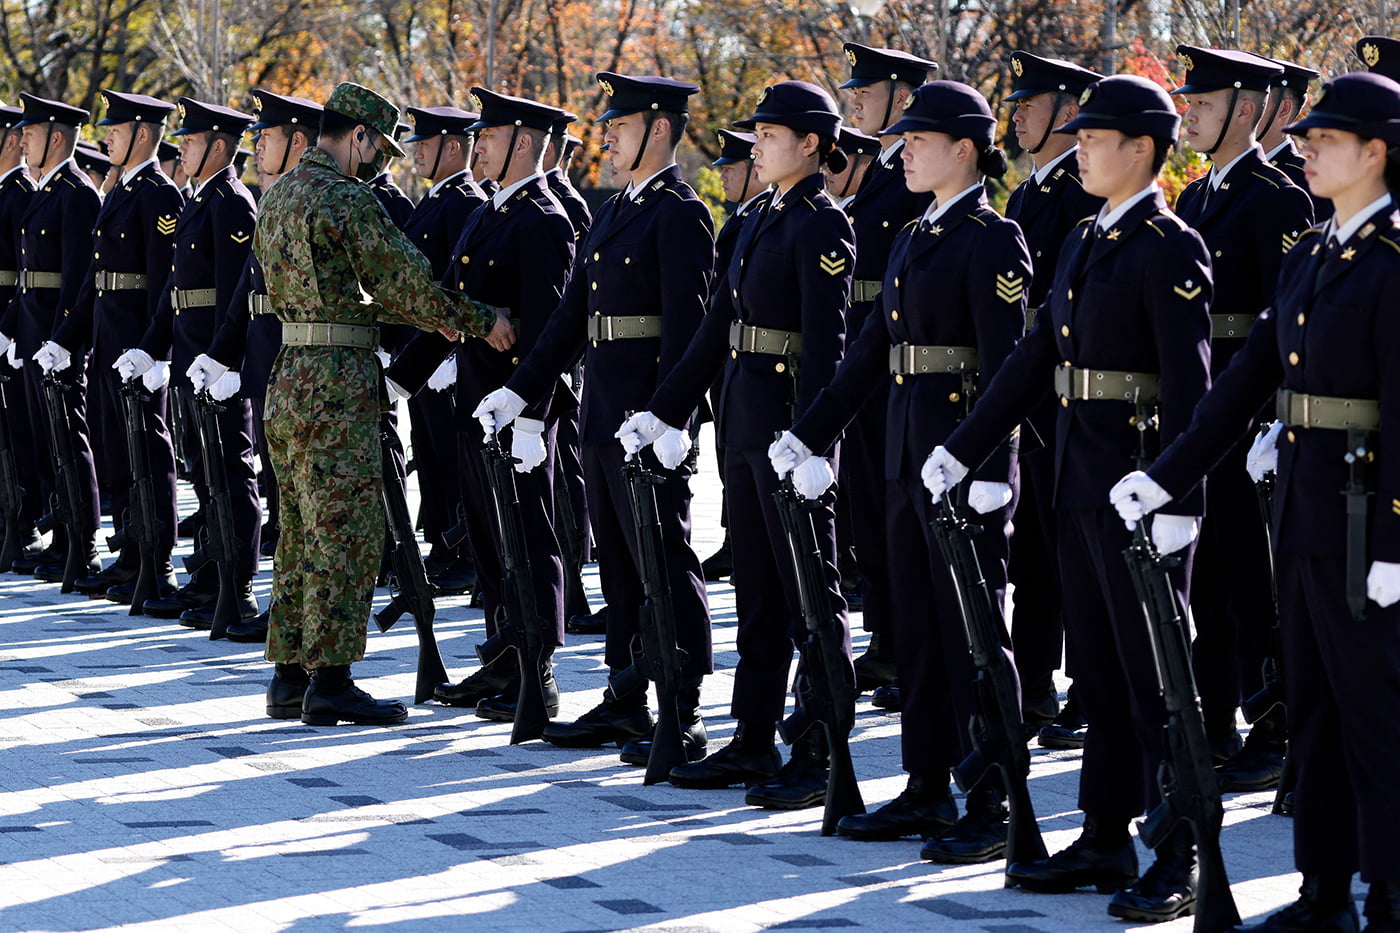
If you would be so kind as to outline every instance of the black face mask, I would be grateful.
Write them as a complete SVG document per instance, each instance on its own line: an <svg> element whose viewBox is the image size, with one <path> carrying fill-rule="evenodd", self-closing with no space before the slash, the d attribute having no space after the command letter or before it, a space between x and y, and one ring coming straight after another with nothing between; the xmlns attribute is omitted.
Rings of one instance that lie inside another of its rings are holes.
<svg viewBox="0 0 1400 933"><path fill-rule="evenodd" d="M387 154L381 149L376 149L371 161L361 161L355 171L355 177L362 181L368 182L381 173L387 163Z"/></svg>

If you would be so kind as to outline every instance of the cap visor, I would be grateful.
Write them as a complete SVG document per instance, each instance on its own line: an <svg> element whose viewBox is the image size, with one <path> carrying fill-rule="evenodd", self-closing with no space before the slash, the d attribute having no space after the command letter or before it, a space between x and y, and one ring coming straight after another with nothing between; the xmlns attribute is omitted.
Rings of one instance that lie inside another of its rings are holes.
<svg viewBox="0 0 1400 933"><path fill-rule="evenodd" d="M1283 132L1292 135L1300 136L1305 135L1308 130L1313 128L1342 130L1348 132L1357 133L1361 125L1358 121L1331 116L1325 112L1312 111L1301 120L1283 127Z"/></svg>
<svg viewBox="0 0 1400 933"><path fill-rule="evenodd" d="M710 163L713 166L725 166L739 163L747 160L722 156Z"/></svg>
<svg viewBox="0 0 1400 933"><path fill-rule="evenodd" d="M405 157L406 153L398 141L391 136L385 135L384 139L386 151L399 158Z"/></svg>
<svg viewBox="0 0 1400 933"><path fill-rule="evenodd" d="M607 110L596 118L596 122L603 122L615 119L635 113L640 112L638 108L618 108L614 107Z"/></svg>
<svg viewBox="0 0 1400 933"><path fill-rule="evenodd" d="M838 87L838 89L850 89L862 87L877 83L882 80L889 80L882 78L856 78L854 77L849 80Z"/></svg>

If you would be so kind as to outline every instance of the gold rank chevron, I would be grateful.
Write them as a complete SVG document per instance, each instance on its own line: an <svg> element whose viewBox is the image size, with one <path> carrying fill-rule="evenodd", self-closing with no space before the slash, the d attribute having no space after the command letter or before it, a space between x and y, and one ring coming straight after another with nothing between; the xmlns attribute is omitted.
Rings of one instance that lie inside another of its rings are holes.
<svg viewBox="0 0 1400 933"><path fill-rule="evenodd" d="M158 233L163 236L169 236L174 232L177 221L176 217L172 216L166 216L158 217L156 221L156 225Z"/></svg>
<svg viewBox="0 0 1400 933"><path fill-rule="evenodd" d="M830 256L824 255L818 258L821 270L832 276L837 276L842 274L846 270L847 262L844 257Z"/></svg>
<svg viewBox="0 0 1400 933"><path fill-rule="evenodd" d="M1285 233L1282 236L1282 253L1287 254L1292 247L1297 243L1299 237Z"/></svg>
<svg viewBox="0 0 1400 933"><path fill-rule="evenodd" d="M1190 288L1185 288L1181 286L1173 286L1173 291L1179 296L1187 300L1191 300L1198 296L1202 291L1202 286L1198 285ZM1191 283L1187 283L1188 287Z"/></svg>
<svg viewBox="0 0 1400 933"><path fill-rule="evenodd" d="M999 298L1008 303L1017 303L1024 294L1024 276L1016 276L996 274L996 291Z"/></svg>
<svg viewBox="0 0 1400 933"><path fill-rule="evenodd" d="M236 243L244 243L250 239L251 234L230 234L231 239Z"/></svg>

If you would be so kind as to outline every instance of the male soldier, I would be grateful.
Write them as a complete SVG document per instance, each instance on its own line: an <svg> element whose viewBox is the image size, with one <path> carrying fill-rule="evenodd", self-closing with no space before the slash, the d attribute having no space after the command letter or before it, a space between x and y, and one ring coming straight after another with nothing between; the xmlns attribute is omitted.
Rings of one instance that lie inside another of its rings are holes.
<svg viewBox="0 0 1400 933"><path fill-rule="evenodd" d="M260 551L265 556L273 556L280 531L277 486L267 442L264 417L268 378L281 344L281 328L269 305L262 267L250 250L240 280L206 353L198 355L185 374L196 390L208 388L212 396L226 398L241 392L251 405L255 440L262 466L262 485L265 514ZM261 89L252 90L258 119L249 129L258 133L255 150L259 171L268 180L263 191L299 162L302 154L317 142L322 105L306 99L277 95ZM227 626L226 637L235 642L256 643L265 641L269 615L266 609L255 618Z"/></svg>
<svg viewBox="0 0 1400 933"><path fill-rule="evenodd" d="M102 473L110 488L114 527L125 528L132 480L121 381L112 368L119 354L139 341L157 310L171 266L175 227L184 202L173 182L160 171L155 155L173 105L150 97L103 90L108 112L98 126L107 126L109 149L115 164L123 170L117 185L104 201L94 224L95 252L73 312L56 327L53 338L41 351L60 371L78 348L93 346L95 412L92 420L98 439ZM161 385L142 404L147 457L158 527L154 556L159 578L157 595L167 595L176 588L170 554L176 543L176 484L174 452L166 421L167 391ZM140 542L129 536L116 561L103 572L77 582L79 592L108 596L115 601L130 603L140 567Z"/></svg>
<svg viewBox="0 0 1400 933"><path fill-rule="evenodd" d="M1219 376L1242 346L1255 317L1272 304L1283 255L1312 223L1312 205L1305 192L1267 162L1255 138L1268 90L1283 68L1249 53L1181 45L1176 49L1186 69L1185 82L1173 92L1187 99L1186 136L1193 149L1212 158L1211 173L1188 186L1177 199L1177 214L1200 234L1211 254L1215 291L1211 349L1212 378ZM1191 611L1195 622L1194 669L1207 730L1228 791L1260 790L1277 784L1286 741L1286 724L1280 708L1256 723L1242 752L1234 720L1239 703L1262 687L1262 669L1276 617L1273 608L1267 538L1245 461L1250 445L1241 442L1211 471L1207 485L1206 510L1191 587Z"/></svg>
<svg viewBox="0 0 1400 933"><path fill-rule="evenodd" d="M89 178L101 196L108 192L107 181L113 167L112 161L97 144L80 140L74 152L74 161Z"/></svg>
<svg viewBox="0 0 1400 933"><path fill-rule="evenodd" d="M399 702L377 701L352 683L349 665L364 658L367 624L384 535L379 428L388 399L375 356L375 319L460 329L472 335L487 335L503 349L513 339L505 316L466 300L452 300L433 284L426 260L388 219L363 180L376 176L387 152L404 155L393 135L399 111L387 100L363 86L344 82L334 90L325 107L318 144L264 196L262 221L255 232L255 253L264 268L270 302L283 327L283 344L268 388L266 429L281 493L283 531L276 559L266 659L277 665L267 696L267 715L315 724L385 724L403 721L407 711Z"/></svg>
<svg viewBox="0 0 1400 933"><path fill-rule="evenodd" d="M854 199L868 166L882 150L880 140L852 127L842 127L837 141L840 148L847 154L849 161L846 168L840 174L828 170L826 186L828 192L844 211Z"/></svg>
<svg viewBox="0 0 1400 933"><path fill-rule="evenodd" d="M586 237L592 222L591 213L586 202L573 185L567 174L567 166L571 155L583 141L568 134L568 126L578 120L577 115L566 112L550 133L545 156L544 164L550 167L545 174L550 190L563 207L575 230L576 242L582 242Z"/></svg>
<svg viewBox="0 0 1400 933"><path fill-rule="evenodd" d="M847 429L842 447L838 527L853 547L863 584L861 590L862 626L871 633L869 648L855 663L858 690L888 687L873 699L884 708L899 709L895 674L885 550L884 458L887 387L873 394ZM909 193L899 157L904 144L902 136L883 136L879 158L871 164L846 210L856 235L856 265L845 332L858 334L878 295L895 235L909 222L924 214L932 200L931 193ZM852 119L859 131L875 137L900 114L913 89L924 83L939 65L898 50L870 48L850 41L843 46L852 77L840 87L851 90L854 100Z"/></svg>
<svg viewBox="0 0 1400 933"><path fill-rule="evenodd" d="M126 380L145 373L168 354L176 372L187 373L196 357L208 349L219 323L226 318L247 262L257 213L250 192L235 175L232 163L241 137L255 117L226 107L183 98L177 102L182 124L173 134L182 137L181 159L196 187L175 226L173 268L157 309L140 341L117 359L115 366ZM251 404L246 398L227 397L218 416L236 549L234 595L240 620L251 620L260 613L250 585L257 568L261 509L256 483ZM187 584L168 597L147 601L146 612L159 617L178 615L182 624L198 629L211 629L219 587L217 569L212 561L200 566ZM199 432L191 430L185 446L198 451L194 485L202 506L210 496L202 469L203 458L212 454L194 441ZM192 394L182 389L176 393L185 425L199 425L199 414Z"/></svg>
<svg viewBox="0 0 1400 933"><path fill-rule="evenodd" d="M27 163L39 175L37 189L19 223L18 293L0 322L0 335L14 335L14 340L0 339L16 369L51 338L55 327L75 308L93 250L93 227L101 202L96 190L72 160L80 128L91 116L86 110L23 93L22 150ZM87 577L100 571L95 540L100 521L98 487L86 419L86 346L74 347L76 359L62 372L60 393L67 413L84 501L74 504L78 547L87 558ZM33 467L40 503L48 503L56 486L50 439L54 427L49 421L40 366L25 365L23 403L39 415L32 447ZM33 572L38 580L63 581L70 530L59 525ZM21 393L11 392L12 405L17 403ZM16 562L15 570L22 572L27 563Z"/></svg>
<svg viewBox="0 0 1400 933"><path fill-rule="evenodd" d="M183 198L188 200L192 193L192 187L187 173L180 159L179 146L167 141L162 141L158 149L158 155L161 171L175 183Z"/></svg>
<svg viewBox="0 0 1400 933"><path fill-rule="evenodd" d="M602 115L611 162L630 183L600 211L583 248L580 267L536 347L502 389L484 398L475 413L490 431L503 428L550 395L559 375L584 351L586 373L581 432L587 492L604 596L608 606L605 659L614 674L631 665L643 594L634 520L614 432L630 411L643 408L658 383L682 355L704 314L714 253L709 211L682 178L674 157L688 119L688 99L698 87L662 77L636 77L604 72L596 76L609 101ZM665 478L655 489L678 645L687 655L679 709L685 751L691 761L704 756L707 739L699 711L700 678L712 671L709 614L699 561L689 544L690 515L689 466L666 472L646 453L646 464ZM632 764L648 763L652 725L644 683L634 692L605 689L602 702L573 722L551 723L542 738L563 748L623 744L622 761Z"/></svg>
<svg viewBox="0 0 1400 933"><path fill-rule="evenodd" d="M1067 242L1035 328L1019 342L966 420L932 453L921 472L935 501L992 453L1053 385L1058 397L1055 491L1067 654L1088 723L1078 800L1085 814L1083 833L1070 846L1046 859L1010 864L1007 883L1050 894L1092 885L1101 891L1117 890L1107 910L1122 919L1171 920L1195 908L1195 851L1189 827L1182 823L1156 848L1156 861L1140 879L1130 826L1158 797L1157 771L1165 756L1163 729L1166 720L1142 609L1122 556L1131 538L1106 500L1117 470L1154 454L1155 433L1168 442L1184 429L1209 384L1210 260L1199 235L1168 210L1156 180L1181 124L1173 102L1160 87L1138 76L1120 75L1102 79L1083 92L1078 117L1056 131L1080 134L1077 158L1086 190L1107 200L1100 213L1081 222ZM1204 494L1196 490L1171 503L1151 528L1160 553L1181 552L1181 565L1172 582L1183 600ZM1158 429L1144 433L1136 426L1149 417Z"/></svg>
<svg viewBox="0 0 1400 933"><path fill-rule="evenodd" d="M502 187L469 218L449 258L443 285L478 301L510 310L520 341L510 353L474 339L457 346L457 426L463 450L466 517L477 560L478 580L490 635L503 597L503 560L480 431L469 413L477 400L504 384L544 328L567 283L574 255L573 227L548 189L542 164L546 137L564 112L548 105L475 87L471 94L481 117L471 128L477 135L477 171ZM537 608L553 647L564 642L562 561L553 527L553 473L548 397L533 406L513 430L512 455L521 461L517 483ZM520 672L513 651L493 659L460 685L441 684L434 697L449 705L475 705L479 717L501 721L514 720ZM413 393L453 345L430 334L416 339L388 371L393 381ZM548 657L541 670L549 715L556 715L559 699Z"/></svg>
<svg viewBox="0 0 1400 933"><path fill-rule="evenodd" d="M1285 174L1292 183L1308 193L1313 205L1314 222L1319 223L1331 217L1332 207L1328 199L1316 197L1309 191L1304 174L1304 160L1294 144L1293 137L1283 132L1283 127L1297 121L1308 99L1308 84L1319 77L1319 72L1282 59L1264 58L1284 71L1271 80L1268 99L1265 106L1265 115L1256 129L1259 143L1265 152L1266 160Z"/></svg>
<svg viewBox="0 0 1400 933"><path fill-rule="evenodd" d="M17 292L20 225L36 189L21 152L23 131L18 126L24 112L18 107L0 106L0 266L7 267L0 270L0 308L9 308ZM38 481L30 452L35 444L31 410L25 403L23 386L8 365L0 361L0 383L4 383L5 409L0 416L6 418L17 474L17 482L25 491L20 502L18 541L21 550L15 559L28 561L25 565L32 574L35 565L33 558L41 548L41 540L33 525L39 514ZM12 342L0 334L0 347ZM0 572L12 570L11 565L0 566Z"/></svg>
<svg viewBox="0 0 1400 933"><path fill-rule="evenodd" d="M1020 448L1020 489L1009 553L1008 577L1016 591L1011 633L1022 690L1023 722L1040 731L1040 744L1057 749L1083 747L1084 721L1071 685L1064 710L1059 710L1052 674L1060 665L1063 636L1058 559L1055 538L1053 486L1056 399L1047 396L1027 420L1040 441L1023 433ZM1097 211L1103 200L1085 192L1079 176L1075 138L1052 131L1077 117L1081 92L1102 76L1072 63L1016 51L1011 54L1012 92L1006 99L1016 104L1011 120L1019 146L1031 155L1034 172L1010 195L1005 216L1021 225L1034 268L1029 300L1027 330L1033 325L1035 311L1047 298L1062 245L1077 222Z"/></svg>

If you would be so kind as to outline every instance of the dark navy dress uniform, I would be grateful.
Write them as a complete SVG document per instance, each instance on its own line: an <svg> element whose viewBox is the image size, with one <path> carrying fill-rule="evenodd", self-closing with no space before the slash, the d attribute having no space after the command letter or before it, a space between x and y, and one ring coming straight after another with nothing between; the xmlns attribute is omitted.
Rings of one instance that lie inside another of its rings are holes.
<svg viewBox="0 0 1400 933"><path fill-rule="evenodd" d="M104 199L94 225L94 250L74 311L56 326L53 341L68 350L91 345L95 409L90 418L96 436L101 475L111 494L114 526L123 527L131 482L120 378L112 367L118 356L141 340L160 303L170 271L176 225L183 206L183 197L153 158L128 178L124 176ZM146 436L146 455L152 481L157 518L163 525L156 564L165 563L176 542L175 486L176 482L174 451L166 419L168 391L161 388L143 408ZM159 126L175 106L147 97L103 91L108 104L107 116L97 125L134 124L144 121Z"/></svg>
<svg viewBox="0 0 1400 933"><path fill-rule="evenodd" d="M1294 819L1295 861L1305 876L1360 873L1366 882L1400 882L1400 853L1394 845L1393 828L1400 824L1400 785L1393 779L1400 767L1400 641L1395 636L1400 607L1366 603L1364 619L1352 618L1345 591L1346 502L1348 435L1340 420L1304 426L1280 401L1280 416L1288 426L1279 438L1274 520L1291 755L1297 766ZM1363 210L1350 237L1337 244L1331 226L1307 232L1287 255L1272 307L1259 316L1247 341L1199 407L1190 428L1148 472L1171 493L1182 495L1255 425L1258 411L1278 389L1303 395L1379 401L1380 434L1370 434L1368 561L1400 562L1400 473L1391 462L1395 438L1386 436L1385 413L1400 404L1400 327L1391 298L1400 286L1400 214L1388 203ZM1297 133L1317 125L1395 140L1394 124L1373 123L1347 99L1364 106L1376 91L1367 76L1351 75L1335 80L1307 118L1287 129ZM1400 88L1379 88L1392 116L1400 107Z"/></svg>
<svg viewBox="0 0 1400 933"><path fill-rule="evenodd" d="M547 171L545 175L549 188L563 208L575 231L577 241L581 243L585 240L592 224L592 216L587 203L570 181L562 169L555 168Z"/></svg>
<svg viewBox="0 0 1400 933"><path fill-rule="evenodd" d="M975 710L972 686L974 676L955 589L929 525L935 514L919 473L927 454L949 436L968 409L963 375L937 360L927 372L891 373L891 348L906 345L975 351L976 357L960 361L975 373L975 391L983 391L1022 334L1032 268L1019 227L994 213L980 185L957 196L931 224L923 220L907 224L894 243L875 310L849 348L830 386L821 392L812 408L798 418L792 433L814 450L827 448L879 387L884 389L885 444L881 454L895 655L902 700L901 759L905 770L946 786L948 771L971 751L966 725ZM1008 507L979 519L989 530L976 540L982 569L993 592L1005 595ZM943 88L956 82L938 81L919 88L907 113L949 116L948 106L964 106L960 97L939 101ZM972 474L973 479L1013 484L1015 456L1008 440ZM941 131L933 125L899 123L893 126ZM960 132L950 118L943 121L952 136ZM992 118L988 110L984 129L990 141Z"/></svg>
<svg viewBox="0 0 1400 933"><path fill-rule="evenodd" d="M1053 499L1055 426L1058 404L1054 397L1045 398L1034 407L1019 443L1019 486L1007 573L1016 595L1011 624L1011 635L1025 706L1055 692L1053 674L1060 667L1064 632ZM1081 220L1097 213L1104 201L1084 191L1074 150L1070 149L1042 173L1036 170L1010 194L1005 215L1021 227L1035 272L1029 287L1028 326L1048 296L1062 247ZM1072 63L1035 56L1020 50L1012 52L1013 92L1005 99L1010 102L1041 95L1056 95L1047 135L1057 123L1062 103L1077 102L1084 89L1101 76Z"/></svg>
<svg viewBox="0 0 1400 933"><path fill-rule="evenodd" d="M23 361L24 403L35 413L31 475L36 476L41 509L54 492L54 465L50 452L51 427L45 402L41 369L31 358L43 343L52 339L55 328L76 308L93 251L93 228L100 206L100 197L86 175L69 159L43 178L20 219L18 267L19 289L6 314L0 330L14 337L17 358ZM79 480L86 490L87 521L94 534L100 522L98 487L86 411L88 346L68 347L72 354L72 364L58 375L71 389L64 393L79 469ZM24 115L17 127L32 123L80 126L90 118L86 110L22 93Z"/></svg>
<svg viewBox="0 0 1400 933"><path fill-rule="evenodd" d="M414 210L415 206L411 198L401 189L388 171L384 171L366 183L396 226L402 229Z"/></svg>
<svg viewBox="0 0 1400 933"><path fill-rule="evenodd" d="M248 263L256 218L254 199L229 165L220 170L199 186L179 217L174 233L175 247L171 274L158 306L138 346L158 360L169 354L173 379L182 378L196 356L209 350L219 324L229 317L229 308ZM250 581L257 569L262 507L257 489L251 402L241 394L224 401L219 419L235 534L238 546L237 581ZM255 118L227 108L182 98L182 125L175 135L216 131L239 137ZM187 425L199 424L191 392L176 392ZM201 503L209 496L201 467L194 470L194 484Z"/></svg>
<svg viewBox="0 0 1400 933"><path fill-rule="evenodd" d="M947 450L964 464L979 465L1054 386L1062 363L1081 372L1152 374L1160 379L1156 410L1164 443L1182 432L1209 383L1210 263L1201 238L1170 212L1155 186L1104 231L1092 217L1075 229L1063 251L1048 300L969 417L948 439ZM1131 538L1108 503L1109 488L1138 460L1140 439L1134 402L1063 389L1056 427L1054 484L1067 655L1088 728L1080 780L1079 807L1088 815L1123 826L1157 800L1156 769L1165 756L1162 731L1165 721L1146 625L1122 555ZM1074 133L1081 124L1174 139L1178 119L1160 89L1134 76L1115 76L1090 87L1078 119L1059 130ZM1198 489L1166 508L1172 514L1201 515L1204 494Z"/></svg>
<svg viewBox="0 0 1400 933"><path fill-rule="evenodd" d="M1252 481L1244 467L1251 441L1245 439L1210 472L1206 510L1193 567L1190 608L1197 628L1192 661L1208 730L1213 738L1235 735L1235 711L1241 701L1261 688L1264 657L1269 651L1269 634L1275 622L1268 547ZM1312 206L1307 194L1266 162L1257 145L1226 166L1218 165L1207 175L1189 184L1177 199L1176 214L1200 234L1210 252L1213 275L1211 374L1221 373L1244 342L1254 318L1272 303L1283 255L1312 223ZM1204 93L1240 85L1247 90L1263 90L1283 69L1247 53L1181 46L1189 66L1183 86L1172 93ZM1217 185L1216 174L1227 170Z"/></svg>
<svg viewBox="0 0 1400 933"><path fill-rule="evenodd" d="M1313 206L1313 217L1315 222L1320 223L1331 217L1333 210L1330 200L1313 196L1306 182L1304 171L1304 160L1294 144L1291 136L1285 135L1281 143L1265 155L1269 163L1284 173L1292 183L1308 194ZM1319 72L1286 60L1269 58L1265 59L1283 69L1283 73L1274 77L1270 83L1270 100L1267 106L1273 110L1270 125L1277 116L1277 106L1275 99L1281 100L1284 94L1292 95L1299 105L1305 100L1310 82L1320 77Z"/></svg>
<svg viewBox="0 0 1400 933"><path fill-rule="evenodd" d="M479 426L470 414L482 397L505 384L534 344L564 292L574 258L573 229L541 174L529 177L498 204L489 199L472 213L448 259L442 285L477 301L509 311L516 324L517 343L506 351L496 351L483 339L471 338L455 346L458 370L456 416L465 474L463 491L469 535L474 543L479 586L490 633L494 632L494 618L502 602L503 566ZM550 456L540 468L516 476L538 609L559 645L564 643L562 560L553 527L553 474ZM480 87L471 90L482 116L473 129L516 124L547 130L561 111L536 102L497 94ZM411 393L417 392L454 347L438 334L424 334L415 338L388 370L388 377ZM522 416L548 422L549 398L529 406ZM546 446L552 446L551 432L545 432Z"/></svg>
<svg viewBox="0 0 1400 933"><path fill-rule="evenodd" d="M783 717L789 670L796 644L806 637L792 562L773 496L779 482L768 462L767 449L778 433L790 427L795 412L805 411L832 378L844 352L846 316L856 252L850 221L825 192L820 172L799 181L773 199L745 226L699 330L682 358L656 390L647 408L668 425L683 425L722 366L724 370L717 419L726 458L723 466L734 565L739 653L730 712L739 722L765 728ZM765 91L754 118L735 125L750 130L755 122L788 123L791 108L814 109L806 100L825 93L802 82L783 82ZM828 490L813 518L828 570L827 585L832 606L844 625L846 613L836 569L834 493ZM800 333L799 352L743 352L730 346L730 332L736 322L744 327ZM832 104L830 138L834 140L840 122ZM817 452L835 457L835 449Z"/></svg>
<svg viewBox="0 0 1400 933"><path fill-rule="evenodd" d="M841 467L838 521L846 524L862 580L862 628L882 635L890 631L892 612L886 547L885 508L882 477L884 472L885 386L881 384L846 429ZM858 334L875 307L874 298L882 282L895 237L906 224L922 215L932 201L931 193L911 193L905 183L900 140L869 164L853 198L845 209L855 233L857 247L850 306L847 312L847 333ZM871 48L848 42L844 47L852 75L840 88L851 89L894 79L921 86L938 64L896 50ZM888 114L884 124L890 124L898 114Z"/></svg>
<svg viewBox="0 0 1400 933"><path fill-rule="evenodd" d="M582 351L585 375L580 409L580 437L585 486L603 594L608 609L605 660L615 672L630 665L644 595L639 569L641 560L628 490L622 471L623 452L613 435L631 412L644 410L656 387L674 370L703 319L713 268L714 243L710 213L673 164L652 178L634 179L640 188L614 196L600 210L579 253L575 274L538 344L506 385L529 401L545 397L558 376ZM709 609L699 561L690 544L692 463L667 472L645 451L644 462L665 481L654 487L679 646L687 654L684 674L695 678L713 671ZM600 121L616 119L660 99L668 112L685 112L695 86L665 79L640 80L608 74L598 76L613 90ZM654 316L657 324L642 336L613 338L630 319ZM671 424L684 426L692 416L689 409Z"/></svg>
<svg viewBox="0 0 1400 933"><path fill-rule="evenodd" d="M20 517L25 529L31 529L41 510L37 475L32 458L27 454L36 444L31 408L26 403L22 375L0 362L0 376L5 377L5 417L13 448L16 452L15 462L20 484L25 490L21 503ZM19 245L21 219L28 207L37 186L22 163L0 177L0 263L6 268L0 269L0 310L11 306L18 291ZM5 132L20 132L15 128L22 117L22 109L0 105L0 128ZM0 328L7 336L14 334L13 324L7 324Z"/></svg>

